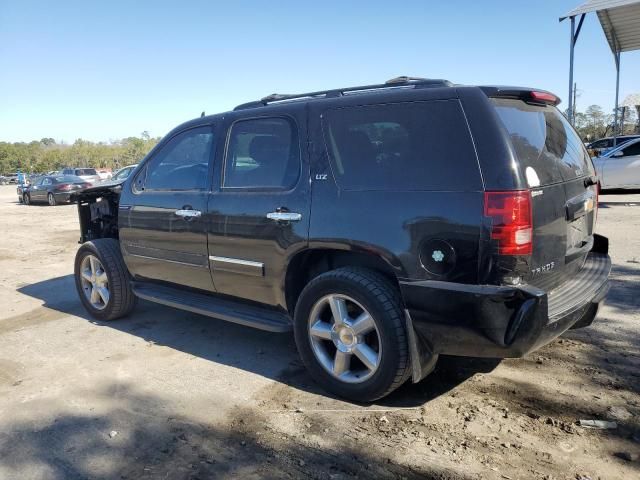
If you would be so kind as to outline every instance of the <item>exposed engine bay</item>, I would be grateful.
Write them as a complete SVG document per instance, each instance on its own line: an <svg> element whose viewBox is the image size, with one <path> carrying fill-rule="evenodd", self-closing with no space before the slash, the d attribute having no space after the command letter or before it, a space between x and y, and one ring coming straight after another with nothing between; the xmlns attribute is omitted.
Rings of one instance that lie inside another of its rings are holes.
<svg viewBox="0 0 640 480"><path fill-rule="evenodd" d="M78 204L78 210L81 235L79 242L80 243L100 238L118 238L118 212L121 183L113 184L92 187L79 192L72 197L72 200Z"/></svg>

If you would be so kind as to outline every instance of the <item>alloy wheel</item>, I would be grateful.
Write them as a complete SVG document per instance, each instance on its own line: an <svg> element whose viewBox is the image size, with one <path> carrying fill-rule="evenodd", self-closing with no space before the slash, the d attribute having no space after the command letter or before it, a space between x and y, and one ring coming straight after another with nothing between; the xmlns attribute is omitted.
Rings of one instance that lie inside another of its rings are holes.
<svg viewBox="0 0 640 480"><path fill-rule="evenodd" d="M312 349L316 358L325 370L338 380L349 383L358 383L366 381L376 372L380 363L382 352L382 346L378 329L372 316L362 305L349 296L341 294L330 294L319 299L313 307L310 314L308 331Z"/></svg>
<svg viewBox="0 0 640 480"><path fill-rule="evenodd" d="M82 261L80 268L80 273L82 289L86 298L94 309L101 310L107 307L110 297L108 277L102 264L96 256L92 255L87 255Z"/></svg>

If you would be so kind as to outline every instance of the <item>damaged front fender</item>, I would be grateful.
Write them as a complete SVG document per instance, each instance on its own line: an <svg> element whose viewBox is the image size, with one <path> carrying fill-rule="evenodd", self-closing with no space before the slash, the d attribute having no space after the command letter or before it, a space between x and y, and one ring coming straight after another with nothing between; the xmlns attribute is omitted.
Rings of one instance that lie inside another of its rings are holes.
<svg viewBox="0 0 640 480"><path fill-rule="evenodd" d="M71 201L77 203L80 228L80 243L100 238L118 238L118 211L120 195L122 188L122 182L109 182L85 189L72 195Z"/></svg>

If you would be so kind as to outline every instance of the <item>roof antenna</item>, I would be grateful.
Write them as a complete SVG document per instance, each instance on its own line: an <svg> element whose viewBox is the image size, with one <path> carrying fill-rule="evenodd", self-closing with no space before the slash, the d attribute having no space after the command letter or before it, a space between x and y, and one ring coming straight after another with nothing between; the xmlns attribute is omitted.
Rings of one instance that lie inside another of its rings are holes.
<svg viewBox="0 0 640 480"><path fill-rule="evenodd" d="M202 111L200 118L201 116L201 118L205 116L205 111Z"/></svg>

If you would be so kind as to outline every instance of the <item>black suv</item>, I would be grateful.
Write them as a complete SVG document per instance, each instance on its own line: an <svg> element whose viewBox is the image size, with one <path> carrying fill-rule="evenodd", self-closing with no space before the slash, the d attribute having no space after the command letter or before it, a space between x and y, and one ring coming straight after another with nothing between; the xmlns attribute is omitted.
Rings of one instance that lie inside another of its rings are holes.
<svg viewBox="0 0 640 480"><path fill-rule="evenodd" d="M99 320L112 320L130 313L137 298L274 332L293 332L300 355L314 378L331 392L354 400L369 401L385 396L411 377L416 383L433 369L439 354L504 358L523 356L571 328L590 326L607 291L610 262L607 239L593 233L597 210L597 177L580 138L555 106L560 100L548 92L523 88L460 86L446 81L401 77L383 84L294 95L274 95L236 107L232 112L195 119L176 128L155 147L124 182L91 188L77 194L82 242L74 265L78 293L87 310Z"/></svg>

